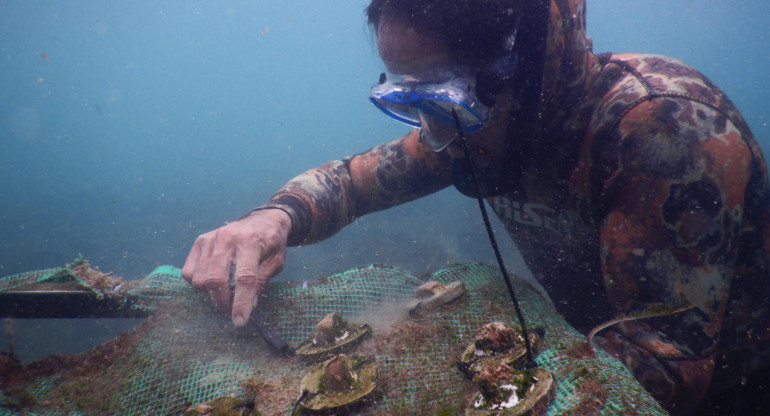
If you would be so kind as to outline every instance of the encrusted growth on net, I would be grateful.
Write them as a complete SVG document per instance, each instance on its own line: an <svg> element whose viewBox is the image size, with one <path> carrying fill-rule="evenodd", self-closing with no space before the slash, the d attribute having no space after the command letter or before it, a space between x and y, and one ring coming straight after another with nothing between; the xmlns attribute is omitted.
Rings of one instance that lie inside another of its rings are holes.
<svg viewBox="0 0 770 416"><path fill-rule="evenodd" d="M113 359L93 362L91 370L82 375L45 361L35 364L52 370L44 374L29 366L21 370L24 377L4 381L0 401L9 402L9 393L30 399L15 408L0 407L0 415L15 414L28 410L52 414L180 414L191 405L230 395L254 401L255 409L263 415L287 415L299 395L299 383L309 366L298 358L273 356L255 329L235 331L228 314L212 309L203 294L193 290L179 277L179 270L167 267L157 269L130 290L142 300L141 306L155 311L143 326L106 346ZM469 292L462 298L428 313L410 317L402 308L423 281L400 269L382 266L360 267L306 284L295 282L270 285L259 306L266 324L295 347L311 337L319 320L333 311L352 321L373 324L373 335L357 347L355 353L374 356L380 376L379 391L373 401L358 409L356 414L454 414L464 407L476 388L457 367L460 357L480 326L496 320L516 326L514 312L497 268L482 264L457 265L433 274L430 279L446 284L460 279ZM605 353L578 354L586 338L567 325L548 302L522 280L514 280L528 324L544 333L536 362L555 376L558 391L547 414L665 414L658 404L641 388L624 366ZM103 399L78 402L76 384L89 391L102 384ZM63 269L51 269L20 280L61 273ZM0 291L13 284L1 278ZM81 357L99 355L98 348Z"/></svg>

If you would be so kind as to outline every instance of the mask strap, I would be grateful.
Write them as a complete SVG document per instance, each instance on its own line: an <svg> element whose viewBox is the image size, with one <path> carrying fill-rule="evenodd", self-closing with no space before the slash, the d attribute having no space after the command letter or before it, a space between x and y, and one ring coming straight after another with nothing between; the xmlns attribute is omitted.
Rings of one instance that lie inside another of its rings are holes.
<svg viewBox="0 0 770 416"><path fill-rule="evenodd" d="M517 70L519 56L518 52L514 49L516 42L516 38L521 17L519 16L512 32L505 38L500 52L485 69L478 73L476 77L476 93L479 100L485 105L490 108L494 106L496 101L496 96L502 89L505 83L514 77Z"/></svg>
<svg viewBox="0 0 770 416"><path fill-rule="evenodd" d="M506 269L495 238L494 233L489 220L479 185L475 169L471 160L467 144L467 140L462 130L456 111L452 107L452 113L459 137L461 146L468 164L480 209L490 242L495 253L496 259L501 271L518 318L521 328L526 350L527 360L526 368L532 368L537 367L533 357L532 349L526 324L512 283Z"/></svg>

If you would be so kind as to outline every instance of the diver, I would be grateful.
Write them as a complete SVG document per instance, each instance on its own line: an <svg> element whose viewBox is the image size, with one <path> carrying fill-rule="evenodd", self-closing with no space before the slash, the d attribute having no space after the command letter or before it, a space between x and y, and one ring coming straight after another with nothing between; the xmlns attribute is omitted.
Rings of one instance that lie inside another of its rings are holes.
<svg viewBox="0 0 770 416"><path fill-rule="evenodd" d="M586 29L584 0L372 0L366 11L386 72L374 77L369 100L388 116L414 127L408 134L359 154L332 161L297 176L281 188L270 201L236 221L197 237L181 273L195 287L210 292L214 303L231 309L234 326L245 325L265 284L282 269L287 247L313 243L331 236L358 217L419 198L452 185L468 196L482 196L497 214L531 270L567 321L584 334L613 319L652 310L665 311L653 317L621 320L598 333L594 342L625 364L644 387L672 414L754 414L770 402L767 372L770 367L770 197L765 159L749 128L729 99L698 71L674 59L657 55L594 53ZM228 282L233 265L235 286L233 298ZM470 179L477 172L477 187Z"/></svg>

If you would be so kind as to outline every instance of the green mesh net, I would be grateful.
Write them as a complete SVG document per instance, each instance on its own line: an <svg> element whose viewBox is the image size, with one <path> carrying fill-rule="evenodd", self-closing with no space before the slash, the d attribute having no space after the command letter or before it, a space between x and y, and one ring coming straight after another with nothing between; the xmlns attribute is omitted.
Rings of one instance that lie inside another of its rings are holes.
<svg viewBox="0 0 770 416"><path fill-rule="evenodd" d="M0 381L0 415L33 414L67 415L116 414L127 415L182 414L188 407L228 395L254 402L253 415L289 415L300 393L298 384L310 367L298 358L274 354L255 328L234 330L228 314L212 309L205 297L182 280L178 269L166 266L157 269L144 279L120 291L139 300L129 307L153 311L141 326L87 352L66 357L48 358L21 368L9 369ZM373 356L379 369L378 393L372 401L354 410L355 415L415 415L460 414L477 388L458 368L457 363L478 328L494 320L516 325L515 314L498 268L483 264L467 264L450 267L425 278L445 283L462 280L468 292L464 297L435 311L415 317L404 313L403 304L424 281L400 269L378 265L357 268L311 282L290 282L270 284L260 301L261 319L294 348L311 337L318 321L330 312L337 312L350 321L369 324L374 328L373 336L358 346L355 353ZM585 337L569 326L547 300L522 279L513 279L528 326L544 330L543 345L539 350L535 361L554 375L557 389L547 415L661 415L666 413L621 364L603 351L585 355ZM114 290L101 290L95 282L80 278L69 266L0 278L0 292L38 281L73 279L108 298Z"/></svg>

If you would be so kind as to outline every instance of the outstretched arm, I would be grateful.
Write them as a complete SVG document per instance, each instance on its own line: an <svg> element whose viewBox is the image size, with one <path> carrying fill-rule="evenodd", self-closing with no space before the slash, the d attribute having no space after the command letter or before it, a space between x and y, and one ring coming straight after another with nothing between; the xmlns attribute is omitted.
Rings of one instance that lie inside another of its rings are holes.
<svg viewBox="0 0 770 416"><path fill-rule="evenodd" d="M243 218L198 237L182 269L182 274L194 287L209 291L215 304L225 308L231 308L234 326L241 326L246 323L267 282L283 269L287 245L308 244L329 237L359 216L409 201L436 191L448 185L451 181L448 159L434 152L419 139L418 131L414 130L402 138L381 145L361 154L328 163L299 175L281 188L269 203L254 210ZM234 282L235 286L231 304L230 269L235 266Z"/></svg>
<svg viewBox="0 0 770 416"><path fill-rule="evenodd" d="M401 204L440 190L451 183L450 161L447 155L434 153L419 137L419 130L413 130L401 139L385 143L361 154L328 163L299 175L281 188L264 207L277 207L289 213L293 223L289 241L290 245L308 244L328 238L358 217Z"/></svg>

